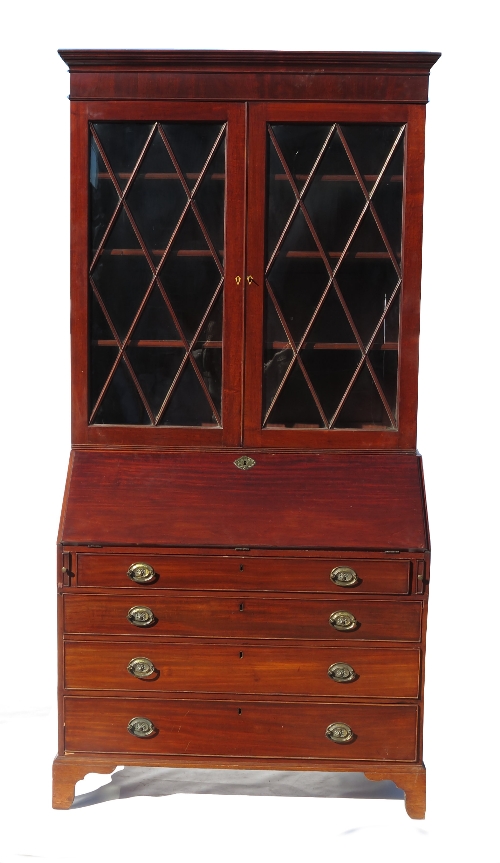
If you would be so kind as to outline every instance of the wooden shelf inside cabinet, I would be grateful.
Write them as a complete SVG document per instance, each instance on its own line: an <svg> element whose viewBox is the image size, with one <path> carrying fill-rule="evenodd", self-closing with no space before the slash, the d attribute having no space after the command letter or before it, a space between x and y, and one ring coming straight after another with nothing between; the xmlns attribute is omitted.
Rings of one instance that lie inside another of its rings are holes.
<svg viewBox="0 0 500 863"><path fill-rule="evenodd" d="M140 340L130 340L126 342L126 347L143 347L147 348L151 347L166 348L185 348L185 343L180 340L151 340L144 339ZM195 348L218 349L222 349L222 341L197 341L193 343ZM104 339L93 340L92 345L104 347L120 347L119 343L113 339L108 340Z"/></svg>
<svg viewBox="0 0 500 863"><path fill-rule="evenodd" d="M391 254L388 252L369 252L357 251L350 255L348 251L344 256L344 251L327 251L327 256L332 259L344 257L360 259L375 260L387 260L391 259ZM311 259L319 259L323 257L322 253L319 251L310 251L288 250L286 253L286 257L290 258Z"/></svg>
<svg viewBox="0 0 500 863"><path fill-rule="evenodd" d="M301 350L333 350L346 351L344 350L360 351L360 346L356 343L323 343L319 342L315 343L305 341L301 346ZM282 342L274 341L266 345L274 350L292 350L292 345L288 342ZM398 343L383 343L374 345L371 349L376 350L398 351Z"/></svg>
<svg viewBox="0 0 500 863"><path fill-rule="evenodd" d="M113 248L109 249L103 249L100 253L101 256L131 256L144 257L144 251L140 248ZM213 253L208 249L179 249L174 254L179 257L204 257L209 258L213 257ZM150 252L154 257L163 257L165 253L166 249L151 249ZM225 251L219 250L220 257L223 257ZM94 249L92 253L97 254L98 249Z"/></svg>
<svg viewBox="0 0 500 863"><path fill-rule="evenodd" d="M146 173L139 173L136 175L139 179L148 180L170 180L181 181L181 177L176 172L148 172ZM205 175L207 179L218 180L225 180L226 177L224 173L214 173ZM116 172L116 178L123 180L129 180L133 175L132 173ZM200 178L200 173L186 172L185 177L190 180L196 180ZM98 179L112 181L112 177L106 172L102 172L97 174Z"/></svg>
<svg viewBox="0 0 500 863"><path fill-rule="evenodd" d="M319 174L318 177L323 182L336 182L340 183L347 182L354 182L359 183L359 181L355 174ZM383 178L387 181L391 182L402 183L404 179L403 175L394 175ZM378 174L373 174L371 175L363 175L362 178L365 182L375 182L378 178ZM278 181L289 181L287 174L275 174L274 179ZM296 174L294 179L302 181L307 180L309 175L305 174Z"/></svg>
<svg viewBox="0 0 500 863"><path fill-rule="evenodd" d="M263 52L62 51L71 73L71 178L72 448L58 540L59 654L59 750L54 765L54 807L70 807L76 781L90 771L110 771L116 765L363 771L373 780L392 779L405 791L408 814L421 819L426 807L422 740L423 686L430 554L421 457L415 452L425 103L434 54Z"/></svg>

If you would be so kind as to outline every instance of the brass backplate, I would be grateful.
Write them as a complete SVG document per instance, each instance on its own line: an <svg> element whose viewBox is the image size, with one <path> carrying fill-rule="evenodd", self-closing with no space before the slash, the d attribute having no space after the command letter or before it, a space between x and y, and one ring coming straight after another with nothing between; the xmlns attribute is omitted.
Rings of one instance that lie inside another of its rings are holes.
<svg viewBox="0 0 500 863"><path fill-rule="evenodd" d="M241 456L233 462L235 466L242 470L247 470L253 467L256 463L254 459L248 456Z"/></svg>

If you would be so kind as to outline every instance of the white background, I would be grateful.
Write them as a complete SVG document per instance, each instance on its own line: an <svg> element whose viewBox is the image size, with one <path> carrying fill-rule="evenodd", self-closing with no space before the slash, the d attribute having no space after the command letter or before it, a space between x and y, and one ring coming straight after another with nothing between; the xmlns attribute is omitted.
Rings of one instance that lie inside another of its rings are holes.
<svg viewBox="0 0 500 863"><path fill-rule="evenodd" d="M499 612L497 536L498 318L498 36L493 3L428 0L419 3L385 0L288 0L159 2L30 0L4 6L1 21L1 137L0 190L1 246L0 402L2 410L1 579L3 584L0 616L1 742L2 748L0 863L32 857L49 861L134 860L233 863L345 859L352 861L463 860L479 855L488 862L500 859L495 832L499 735L497 633ZM433 548L433 571L429 625L424 758L428 769L428 817L424 823L407 820L401 802L180 795L116 801L66 813L50 810L50 763L55 750L55 542L69 447L69 76L55 49L62 48L189 48L325 50L428 50L444 52L431 74L427 132L419 424L418 445L423 453Z"/></svg>

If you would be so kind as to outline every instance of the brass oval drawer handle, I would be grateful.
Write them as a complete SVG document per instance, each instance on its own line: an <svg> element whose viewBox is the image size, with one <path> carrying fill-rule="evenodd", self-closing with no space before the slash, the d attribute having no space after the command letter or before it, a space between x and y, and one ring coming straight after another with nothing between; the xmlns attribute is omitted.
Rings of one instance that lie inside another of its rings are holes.
<svg viewBox="0 0 500 863"><path fill-rule="evenodd" d="M152 566L146 563L139 562L131 565L127 572L127 576L136 583L144 584L149 583L155 580L156 574Z"/></svg>
<svg viewBox="0 0 500 863"><path fill-rule="evenodd" d="M147 627L152 625L155 621L154 613L150 608L143 606L133 606L128 612L127 617L130 623L138 627Z"/></svg>
<svg viewBox="0 0 500 863"><path fill-rule="evenodd" d="M352 681L356 678L356 674L353 668L348 663L338 662L330 666L327 673L335 682L343 683L347 683Z"/></svg>
<svg viewBox="0 0 500 863"><path fill-rule="evenodd" d="M352 587L359 583L359 579L356 572L352 568L345 566L341 566L333 569L330 574L330 578L335 585L345 587Z"/></svg>
<svg viewBox="0 0 500 863"><path fill-rule="evenodd" d="M338 723L333 723L328 726L325 732L325 736L332 741L338 743L342 744L350 742L353 738L354 734L350 726L345 723L337 722Z"/></svg>
<svg viewBox="0 0 500 863"><path fill-rule="evenodd" d="M145 657L134 657L129 663L126 670L135 677L138 678L147 678L156 672L155 666L151 660Z"/></svg>
<svg viewBox="0 0 500 863"><path fill-rule="evenodd" d="M349 631L354 629L358 626L358 622L354 615L346 611L335 611L330 616L329 621L332 626L339 631Z"/></svg>
<svg viewBox="0 0 500 863"><path fill-rule="evenodd" d="M128 722L127 730L133 735L139 738L146 738L154 735L157 730L151 720L143 717L134 717Z"/></svg>

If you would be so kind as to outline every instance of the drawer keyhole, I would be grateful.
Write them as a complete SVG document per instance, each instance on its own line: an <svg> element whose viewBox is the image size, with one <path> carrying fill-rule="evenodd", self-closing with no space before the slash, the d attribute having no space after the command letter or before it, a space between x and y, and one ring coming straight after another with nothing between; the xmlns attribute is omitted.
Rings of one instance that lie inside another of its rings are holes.
<svg viewBox="0 0 500 863"><path fill-rule="evenodd" d="M244 603L240 603L239 610L242 611L244 610Z"/></svg>

